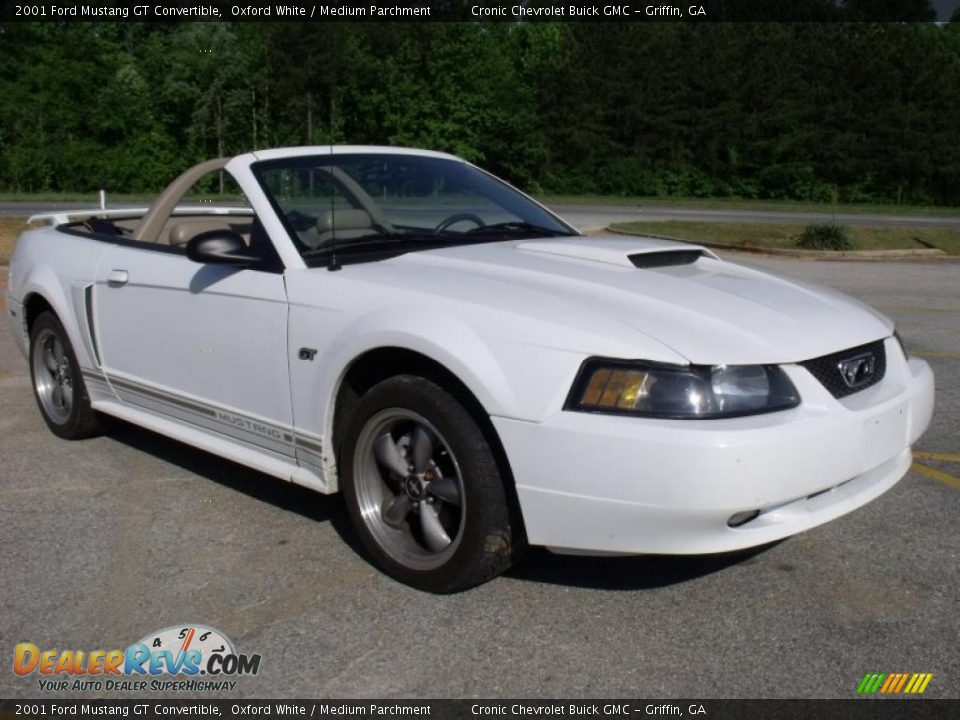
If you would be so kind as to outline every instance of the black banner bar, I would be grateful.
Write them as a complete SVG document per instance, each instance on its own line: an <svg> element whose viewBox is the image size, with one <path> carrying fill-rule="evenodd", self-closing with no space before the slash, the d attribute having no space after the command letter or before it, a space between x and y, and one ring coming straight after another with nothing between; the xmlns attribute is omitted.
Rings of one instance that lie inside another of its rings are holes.
<svg viewBox="0 0 960 720"><path fill-rule="evenodd" d="M960 700L916 699L861 699L848 700L641 700L631 699L545 700L497 699L475 700L249 700L49 700L0 700L0 718L94 718L111 717L144 718L244 718L267 717L322 718L438 718L453 720L487 718L678 718L714 720L896 720L903 718L922 720L957 716L960 711Z"/></svg>
<svg viewBox="0 0 960 720"><path fill-rule="evenodd" d="M920 3L913 6L907 3L842 3L835 0L682 0L678 2L597 2L545 0L353 0L270 2L263 0L162 0L42 0L18 2L3 0L0 21L65 22L205 22L218 21L251 22L423 21L430 22L461 21L494 22L725 22L840 22L863 21L888 22L928 22L949 20L949 7L938 16Z"/></svg>

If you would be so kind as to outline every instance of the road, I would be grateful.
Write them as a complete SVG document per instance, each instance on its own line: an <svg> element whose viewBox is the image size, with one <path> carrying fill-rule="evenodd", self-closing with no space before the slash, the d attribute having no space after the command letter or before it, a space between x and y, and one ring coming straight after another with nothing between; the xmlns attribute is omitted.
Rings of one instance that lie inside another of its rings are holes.
<svg viewBox="0 0 960 720"><path fill-rule="evenodd" d="M15 642L33 642L42 648L119 649L162 627L202 622L226 632L241 652L262 654L261 674L241 679L229 697L649 697L653 698L850 697L866 672L933 672L926 696L960 698L960 603L960 535L956 531L960 505L960 271L955 264L836 263L746 258L743 262L843 289L893 315L909 347L928 356L937 374L938 403L933 425L915 449L938 453L877 501L828 525L758 551L713 557L570 559L534 549L507 575L474 590L452 596L430 597L395 583L368 565L358 549L340 498L319 496L122 423L104 437L80 442L60 441L47 431L34 404L25 362L14 349L6 323L0 323L0 456L3 468L0 494L0 646L9 659ZM8 666L0 675L0 698L41 697L36 679L15 676Z"/></svg>
<svg viewBox="0 0 960 720"><path fill-rule="evenodd" d="M591 230L604 227L611 223L635 220L680 220L713 222L778 223L802 223L825 222L853 225L911 226L948 227L960 228L960 217L904 216L883 214L791 212L787 211L719 210L665 206L629 206L585 205L558 203L549 207L581 230ZM0 216L24 216L56 210L90 208L90 204L74 203L22 203L0 202ZM111 205L111 207L136 207L136 205Z"/></svg>
<svg viewBox="0 0 960 720"><path fill-rule="evenodd" d="M96 205L89 203L63 202L0 202L0 216L25 217L35 214L51 212L58 210L73 210L94 208ZM117 208L136 207L142 207L143 205L116 204L108 206Z"/></svg>

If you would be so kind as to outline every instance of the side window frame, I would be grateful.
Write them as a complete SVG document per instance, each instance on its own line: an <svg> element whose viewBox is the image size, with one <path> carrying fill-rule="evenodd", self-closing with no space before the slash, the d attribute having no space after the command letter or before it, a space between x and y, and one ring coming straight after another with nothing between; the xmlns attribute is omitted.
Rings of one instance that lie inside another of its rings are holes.
<svg viewBox="0 0 960 720"><path fill-rule="evenodd" d="M131 248L177 255L186 257L185 244L171 244L164 235L169 233L171 225L181 216L184 220L191 218L217 218L225 225L250 225L248 244L261 253L261 262L236 269L283 274L285 266L272 238L270 238L239 181L226 167L226 161L218 159L194 167L183 173L169 185L142 217L131 235L105 233L82 227L84 221L77 221L56 226L59 231L76 236ZM238 208L246 212L230 213L204 213L202 203L197 203L196 213L189 212L193 209L189 203L185 209L181 203L196 186L215 173L226 173L239 192L245 203ZM254 240L258 233L263 233L259 240Z"/></svg>

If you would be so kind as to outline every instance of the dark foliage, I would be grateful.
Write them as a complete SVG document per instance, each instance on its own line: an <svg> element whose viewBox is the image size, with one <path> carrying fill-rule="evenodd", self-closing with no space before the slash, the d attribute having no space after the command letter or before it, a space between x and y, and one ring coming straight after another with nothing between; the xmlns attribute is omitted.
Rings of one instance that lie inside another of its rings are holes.
<svg viewBox="0 0 960 720"><path fill-rule="evenodd" d="M338 142L412 145L455 152L533 191L646 195L727 196L845 202L960 204L960 32L957 24L855 22L851 23L226 23L9 23L0 27L0 189L18 191L88 191L103 183L112 191L154 191L195 160L273 146ZM845 3L842 7L818 0L803 8L868 16L868 8L910 19L925 17L927 2Z"/></svg>
<svg viewBox="0 0 960 720"><path fill-rule="evenodd" d="M834 224L813 224L805 228L797 244L800 248L815 250L828 250L837 251L852 250L853 246L845 227Z"/></svg>

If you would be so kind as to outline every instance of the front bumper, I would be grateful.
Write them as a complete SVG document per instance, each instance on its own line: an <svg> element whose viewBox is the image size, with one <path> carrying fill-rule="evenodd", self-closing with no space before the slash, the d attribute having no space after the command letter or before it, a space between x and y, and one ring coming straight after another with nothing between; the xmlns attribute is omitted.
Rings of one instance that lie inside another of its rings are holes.
<svg viewBox="0 0 960 720"><path fill-rule="evenodd" d="M928 364L916 358L906 360L895 340L886 340L887 373L879 384L838 401L801 366L783 366L804 400L797 409L751 417L708 421L656 420L558 411L541 424L498 417L492 418L511 464L529 542L575 552L695 554L728 551L764 544L812 528L858 508L889 489L906 474L911 462L910 445L927 429L933 412L934 378ZM727 524L733 514L760 511L756 518L736 528Z"/></svg>

